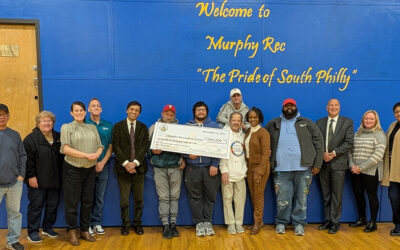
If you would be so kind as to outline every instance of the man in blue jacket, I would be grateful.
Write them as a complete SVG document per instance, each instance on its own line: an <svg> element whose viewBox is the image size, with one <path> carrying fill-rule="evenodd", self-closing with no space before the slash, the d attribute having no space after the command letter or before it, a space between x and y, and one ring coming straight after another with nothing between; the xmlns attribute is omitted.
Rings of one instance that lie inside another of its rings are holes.
<svg viewBox="0 0 400 250"><path fill-rule="evenodd" d="M184 156L186 161L185 175L184 179L189 196L192 213L192 217L193 221L196 225L196 236L209 236L215 234L211 224L214 204L216 199L217 192L219 188L221 180L220 173L218 168L220 159L190 154ZM209 108L204 102L200 101L193 105L193 111L194 119L190 120L186 125L218 128L218 124L210 119L208 116Z"/></svg>
<svg viewBox="0 0 400 250"><path fill-rule="evenodd" d="M0 104L0 181L0 204L4 196L6 200L7 219L8 223L7 246L8 249L25 249L19 242L19 238L21 233L22 215L20 212L20 204L23 186L23 182L25 175L27 156L19 133L7 127L7 123L9 119L9 111L7 106L3 104Z"/></svg>

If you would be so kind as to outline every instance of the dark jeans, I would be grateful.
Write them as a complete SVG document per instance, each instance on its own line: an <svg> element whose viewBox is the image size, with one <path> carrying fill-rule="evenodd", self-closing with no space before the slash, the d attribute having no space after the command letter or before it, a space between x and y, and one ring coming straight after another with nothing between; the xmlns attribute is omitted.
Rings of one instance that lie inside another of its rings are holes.
<svg viewBox="0 0 400 250"><path fill-rule="evenodd" d="M95 182L94 197L94 201L92 211L92 215L91 224L92 226L101 225L103 214L104 196L106 189L108 180L109 172L108 174L110 162L109 160L105 165L103 171L98 173L96 173Z"/></svg>
<svg viewBox="0 0 400 250"><path fill-rule="evenodd" d="M184 179L190 201L192 213L193 222L196 224L202 222L212 222L213 209L216 198L217 193L220 186L221 180L221 175L219 170L217 176L209 176L209 167L195 167L190 165L185 167L185 175Z"/></svg>
<svg viewBox="0 0 400 250"><path fill-rule="evenodd" d="M120 197L121 217L123 226L130 226L130 219L129 210L130 196L131 192L133 193L134 207L134 217L132 225L135 226L141 225L142 221L141 216L142 218L143 207L144 203L143 199L144 185L144 181L145 175L141 173L132 174L124 173L118 173L118 181L120 192Z"/></svg>
<svg viewBox="0 0 400 250"><path fill-rule="evenodd" d="M81 231L86 232L88 231L90 224L92 204L93 204L93 197L95 178L95 172L94 167L86 168L81 168L75 167L64 161L63 168L63 184L64 192L65 214L68 231L77 228L77 219L78 205L80 201L80 227Z"/></svg>
<svg viewBox="0 0 400 250"><path fill-rule="evenodd" d="M379 208L379 200L377 195L377 191L379 182L377 175L373 176L364 174L351 174L351 180L354 193L356 200L358 210L358 214L360 218L362 217L366 218L366 203L364 193L366 190L370 206L371 218L372 221L376 221Z"/></svg>
<svg viewBox="0 0 400 250"><path fill-rule="evenodd" d="M43 231L47 231L48 229L52 229L57 217L57 206L58 208L60 190L56 189L45 189L33 188L27 185L28 193L28 198L29 202L27 214L27 220L28 234L39 232L41 221L43 207L44 209L44 216L42 224Z"/></svg>
<svg viewBox="0 0 400 250"><path fill-rule="evenodd" d="M395 225L395 229L396 231L400 231L400 183L394 182L390 182L389 190L388 191L389 197L391 204L393 215L393 222Z"/></svg>

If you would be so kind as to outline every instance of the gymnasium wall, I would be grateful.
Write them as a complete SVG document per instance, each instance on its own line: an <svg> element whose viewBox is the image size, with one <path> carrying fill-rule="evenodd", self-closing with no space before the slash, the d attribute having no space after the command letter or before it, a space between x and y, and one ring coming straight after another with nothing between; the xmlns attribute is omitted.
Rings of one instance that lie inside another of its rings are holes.
<svg viewBox="0 0 400 250"><path fill-rule="evenodd" d="M400 39L400 2L395 0L237 0L221 1L169 0L65 0L61 1L47 0L1 0L0 5L0 18L38 19L40 23L40 36L42 72L43 109L53 111L57 118L56 129L60 130L61 124L72 121L69 112L70 104L77 99L86 103L93 97L100 98L103 108L103 118L114 123L126 117L125 108L128 101L137 100L144 106L139 120L150 126L160 115L162 107L166 104L174 104L181 124L192 118L192 105L199 100L205 101L210 109L209 116L215 120L220 107L229 100L229 90L235 87L241 88L244 102L250 107L256 106L262 109L266 121L280 115L282 101L289 97L296 99L301 115L315 120L326 115L326 103L332 97L341 101L341 114L354 119L355 129L359 126L362 114L369 109L378 110L385 131L393 120L392 105L399 100L400 82L400 50L398 46ZM110 175L105 201L104 226L120 226L119 192L115 174L109 168ZM158 216L158 202L153 180L153 170L150 165L145 182L144 225L161 225ZM318 178L314 177L308 198L308 222L323 222L322 194L320 190ZM343 201L343 222L355 220L357 216L349 175L347 176ZM271 178L265 193L264 222L273 224L275 213L275 199ZM183 186L179 206L180 210L178 225L192 225L190 208L185 189ZM380 202L379 221L391 221L391 211L386 188L379 188ZM214 212L214 224L223 224L222 200L219 192ZM27 193L24 186L21 208L23 215L23 226L26 227ZM248 197L245 212L245 224L252 223L252 208ZM65 227L63 203L61 201L56 226ZM0 207L0 228L6 227L5 201Z"/></svg>

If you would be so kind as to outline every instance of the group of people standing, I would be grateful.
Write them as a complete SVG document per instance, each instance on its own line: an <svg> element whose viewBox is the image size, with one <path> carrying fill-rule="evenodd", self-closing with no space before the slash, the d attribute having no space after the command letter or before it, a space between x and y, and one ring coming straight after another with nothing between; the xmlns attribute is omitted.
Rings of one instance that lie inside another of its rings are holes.
<svg viewBox="0 0 400 250"><path fill-rule="evenodd" d="M217 117L217 122L211 121L207 104L199 100L193 107L193 118L186 125L230 129L230 153L228 159L220 159L198 155L163 151L149 148L155 125L148 130L146 125L137 120L143 110L140 102L132 101L126 107L126 118L114 125L100 118L102 111L100 101L96 98L91 99L88 106L90 116L86 119L86 105L79 101L72 103L70 113L74 121L61 126L61 134L54 130L55 115L48 111L42 111L36 117L36 126L23 142L17 132L7 127L9 112L7 105L0 104L0 200L6 197L9 232L7 236L7 247L11 249L24 249L19 242L22 216L19 211L23 180L27 186L29 203L28 208L28 240L32 242L42 242L38 229L42 226L42 236L59 237L53 228L56 218L61 186L64 191L65 215L70 244L79 246L78 227L80 238L92 242L96 240L94 235L106 233L102 227L103 207L111 155L115 154L115 170L118 179L122 226L120 235L128 235L131 226L138 236L144 233L142 226L144 179L147 168L146 154L154 168L154 179L159 201L159 214L163 227L162 236L169 239L180 235L176 226L181 185L183 179L187 190L197 237L215 235L212 225L213 208L220 186L222 191L225 223L229 234L244 233L243 219L246 196L246 181L250 192L254 223L248 227L251 235L258 234L263 225L264 191L271 173L276 193L276 233L283 234L288 224L294 224L294 235L303 235L306 222L307 198L313 175L319 175L324 202L325 223L318 227L333 234L339 230L342 211L342 197L346 171L350 170L353 189L356 199L359 219L349 225L353 227L364 227L365 233L377 230L376 222L379 205L377 193L379 181L385 186L389 186L389 196L393 211L393 222L396 226L391 232L391 236L400 236L400 165L400 137L397 133L400 127L400 102L394 105L393 110L396 121L391 124L386 134L382 130L377 112L369 109L362 117L360 126L354 135L353 120L340 115L340 102L336 99L330 99L327 105L328 116L320 119L316 123L300 115L296 101L290 98L283 101L281 116L271 120L263 128L264 118L262 111L257 106L250 109L243 103L241 91L236 88L230 91L230 101L223 105ZM157 122L176 123L176 108L169 104L162 109L161 117ZM130 220L130 196L132 192L134 201L134 220ZM366 211L365 190L368 196L371 216L367 223ZM78 210L80 225L77 224Z"/></svg>

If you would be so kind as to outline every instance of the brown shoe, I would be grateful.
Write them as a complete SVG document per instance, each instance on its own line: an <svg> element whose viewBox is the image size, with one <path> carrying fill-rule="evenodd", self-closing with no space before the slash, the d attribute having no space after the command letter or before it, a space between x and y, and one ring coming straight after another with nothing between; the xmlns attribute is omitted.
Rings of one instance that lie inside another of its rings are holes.
<svg viewBox="0 0 400 250"><path fill-rule="evenodd" d="M246 229L248 230L252 230L254 226L255 225L249 225L249 227L248 225Z"/></svg>
<svg viewBox="0 0 400 250"><path fill-rule="evenodd" d="M71 229L70 231L69 229L70 240L69 238L69 243L74 246L79 246L80 244L80 243L77 237L77 233L76 229Z"/></svg>
<svg viewBox="0 0 400 250"><path fill-rule="evenodd" d="M80 233L81 239L83 239L90 242L95 242L96 240L94 237L89 234L89 232L82 232Z"/></svg>
<svg viewBox="0 0 400 250"><path fill-rule="evenodd" d="M253 226L252 231L251 229L250 235L254 235L258 234L262 227L262 223L255 223Z"/></svg>

